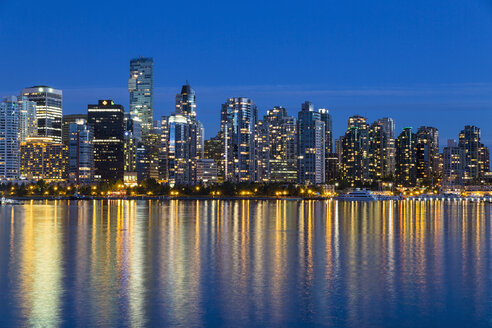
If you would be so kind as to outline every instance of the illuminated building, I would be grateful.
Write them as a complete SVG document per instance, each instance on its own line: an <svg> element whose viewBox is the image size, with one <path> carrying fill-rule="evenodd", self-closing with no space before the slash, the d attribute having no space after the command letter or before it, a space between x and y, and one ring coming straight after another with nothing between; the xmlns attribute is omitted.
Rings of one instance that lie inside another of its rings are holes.
<svg viewBox="0 0 492 328"><path fill-rule="evenodd" d="M161 121L162 123L162 137L165 141L163 149L164 153L162 166L165 168L163 180L168 182L171 186L178 185L192 184L193 178L191 163L190 148L189 142L192 131L190 120L185 116L173 113L171 116L163 116Z"/></svg>
<svg viewBox="0 0 492 328"><path fill-rule="evenodd" d="M68 115L63 115L62 120L62 141L64 144L68 146L69 142L69 134L70 124L74 123L81 119L87 121L87 114L70 114Z"/></svg>
<svg viewBox="0 0 492 328"><path fill-rule="evenodd" d="M199 159L197 162L197 171L196 175L197 183L207 185L213 184L218 182L217 170L217 166L216 162L212 159Z"/></svg>
<svg viewBox="0 0 492 328"><path fill-rule="evenodd" d="M386 149L386 153L383 160L384 164L384 172L383 176L390 177L395 174L395 123L393 119L388 117L383 118L379 119L375 122L381 125L383 129L385 142L384 148Z"/></svg>
<svg viewBox="0 0 492 328"><path fill-rule="evenodd" d="M256 159L255 163L256 167L255 172L255 181L262 182L268 182L270 178L270 149L271 145L270 142L269 127L267 122L259 120L256 125L255 142L255 149Z"/></svg>
<svg viewBox="0 0 492 328"><path fill-rule="evenodd" d="M465 126L464 130L462 130L459 136L459 147L463 149L465 157L465 175L464 177L465 183L477 183L485 173L489 171L489 163L488 148L481 143L481 134L480 129L474 126Z"/></svg>
<svg viewBox="0 0 492 328"><path fill-rule="evenodd" d="M367 118L357 115L349 118L348 123L348 128L342 139L341 171L343 179L345 180L353 186L365 183L368 181L369 174L368 145L368 129Z"/></svg>
<svg viewBox="0 0 492 328"><path fill-rule="evenodd" d="M196 166L197 160L203 157L204 147L203 133L204 135L203 125L196 118L196 94L189 84L182 86L181 93L176 95L176 111L169 116L163 116L161 122L161 151L160 160L161 164L160 177L172 185L192 184L196 183Z"/></svg>
<svg viewBox="0 0 492 328"><path fill-rule="evenodd" d="M255 103L250 98L230 98L221 106L221 134L223 139L222 144L224 148L224 180L236 182L252 182L256 180L255 173L256 167L255 162L256 158L255 149L255 132L257 117L257 108Z"/></svg>
<svg viewBox="0 0 492 328"><path fill-rule="evenodd" d="M17 180L19 177L19 124L20 108L17 97L12 96L4 98L0 105L0 181L11 180Z"/></svg>
<svg viewBox="0 0 492 328"><path fill-rule="evenodd" d="M64 178L66 166L66 154L67 148L64 144L53 141L53 138L45 137L32 137L21 143L21 161L20 170L21 176L28 180L35 181L43 179L48 182L59 182L64 181Z"/></svg>
<svg viewBox="0 0 492 328"><path fill-rule="evenodd" d="M124 133L125 129L124 122L124 110L122 105L117 105L111 100L99 100L98 105L88 105L88 120L90 128L93 132L94 166L94 180L98 181L115 182L119 180L123 181L124 175L125 158L124 153Z"/></svg>
<svg viewBox="0 0 492 328"><path fill-rule="evenodd" d="M385 177L388 170L387 167L388 163L386 159L387 159L387 146L388 142L387 135L385 131L384 127L380 122L376 121L370 127L368 133L368 164L369 172L368 177L370 181L381 181Z"/></svg>
<svg viewBox="0 0 492 328"><path fill-rule="evenodd" d="M438 130L433 127L422 126L418 130L416 134L416 172L419 183L428 183L438 176L439 172L439 137Z"/></svg>
<svg viewBox="0 0 492 328"><path fill-rule="evenodd" d="M137 137L141 135L140 130L140 122L137 117L133 117L128 113L124 113L124 124L125 128L124 137L124 158L125 156L124 165L124 169L125 175L130 174L130 176L136 175L136 149L140 139L141 138Z"/></svg>
<svg viewBox="0 0 492 328"><path fill-rule="evenodd" d="M33 137L37 135L37 130L36 107L36 102L30 100L24 96L20 96L17 98L19 107L19 142L25 141L29 137Z"/></svg>
<svg viewBox="0 0 492 328"><path fill-rule="evenodd" d="M442 169L443 177L442 185L462 185L463 183L464 172L465 162L465 155L464 151L458 144L455 140L448 140L447 145L443 150L443 171Z"/></svg>
<svg viewBox="0 0 492 328"><path fill-rule="evenodd" d="M128 82L128 86L130 97L130 115L139 119L141 123L142 136L150 132L153 125L153 86L154 78L153 67L154 63L152 58L138 57L140 58L131 59L130 64L130 77Z"/></svg>
<svg viewBox="0 0 492 328"><path fill-rule="evenodd" d="M68 176L70 182L78 184L84 184L92 182L93 172L93 156L94 158L92 134L89 127L86 119L79 119L74 122L70 123L69 128L68 155L69 153L68 164Z"/></svg>
<svg viewBox="0 0 492 328"><path fill-rule="evenodd" d="M396 140L396 181L399 186L408 187L412 187L416 185L417 176L416 171L416 135L412 131L411 127L408 127L403 129L403 130Z"/></svg>
<svg viewBox="0 0 492 328"><path fill-rule="evenodd" d="M329 181L335 173L331 171L333 168L330 157L327 155L333 153L333 143L332 120L332 116L327 109L321 108L319 110L321 121L325 122L325 135L324 139L325 147L325 181Z"/></svg>
<svg viewBox="0 0 492 328"><path fill-rule="evenodd" d="M276 105L273 109L267 111L267 115L264 118L265 126L268 134L264 141L264 151L268 150L268 181L275 182L296 183L297 179L297 124L296 119L288 115L286 109Z"/></svg>
<svg viewBox="0 0 492 328"><path fill-rule="evenodd" d="M41 137L52 137L54 142L61 143L62 141L62 100L63 96L61 90L56 89L46 86L35 86L33 87L23 89L21 96L27 97L30 101L34 101L36 105L37 131L37 135Z"/></svg>
<svg viewBox="0 0 492 328"><path fill-rule="evenodd" d="M147 133L139 143L136 149L136 164L137 180L140 182L146 179L152 179L159 180L159 174L161 143L160 145L161 138L160 134L152 132L153 133Z"/></svg>
<svg viewBox="0 0 492 328"><path fill-rule="evenodd" d="M302 104L302 108L298 115L297 127L298 147L298 184L321 184L325 182L325 124L321 119L320 113L314 111L313 106L311 102L306 101Z"/></svg>

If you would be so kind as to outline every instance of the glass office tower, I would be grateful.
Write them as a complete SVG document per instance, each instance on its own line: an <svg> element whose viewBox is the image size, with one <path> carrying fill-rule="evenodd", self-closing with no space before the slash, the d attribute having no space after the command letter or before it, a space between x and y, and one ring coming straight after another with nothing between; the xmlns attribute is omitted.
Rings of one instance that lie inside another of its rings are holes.
<svg viewBox="0 0 492 328"><path fill-rule="evenodd" d="M62 142L62 101L63 95L62 90L55 89L48 86L36 86L29 88L22 89L22 96L28 97L28 100L36 102L37 131L37 135L41 137L47 137L52 138L53 142L60 143Z"/></svg>
<svg viewBox="0 0 492 328"><path fill-rule="evenodd" d="M128 84L128 87L130 95L130 112L133 117L137 117L141 122L142 135L143 136L152 131L153 123L153 69L154 63L153 58L138 57L140 58L131 59L130 64L130 76Z"/></svg>

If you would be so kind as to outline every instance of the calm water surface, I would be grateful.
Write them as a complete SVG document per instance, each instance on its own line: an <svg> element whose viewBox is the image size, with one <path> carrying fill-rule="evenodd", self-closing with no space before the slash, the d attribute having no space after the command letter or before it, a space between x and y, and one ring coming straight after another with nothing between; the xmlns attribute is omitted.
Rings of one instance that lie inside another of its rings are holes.
<svg viewBox="0 0 492 328"><path fill-rule="evenodd" d="M210 201L71 201L31 202L21 206L0 208L0 326L130 326L241 327L264 326L346 326L351 327L440 326L492 326L492 205L451 202L387 202L365 203L326 201Z"/></svg>

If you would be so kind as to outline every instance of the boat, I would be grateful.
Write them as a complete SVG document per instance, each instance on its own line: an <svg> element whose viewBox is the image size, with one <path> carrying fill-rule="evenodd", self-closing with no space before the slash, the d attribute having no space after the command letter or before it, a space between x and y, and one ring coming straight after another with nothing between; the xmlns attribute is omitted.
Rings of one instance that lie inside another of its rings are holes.
<svg viewBox="0 0 492 328"><path fill-rule="evenodd" d="M0 205L22 205L23 203L19 201L16 200L3 197L1 197L0 200Z"/></svg>
<svg viewBox="0 0 492 328"><path fill-rule="evenodd" d="M378 200L376 196L371 193L370 191L363 189L357 189L355 190L350 192L346 194L338 196L337 198L338 200L349 201L374 201Z"/></svg>

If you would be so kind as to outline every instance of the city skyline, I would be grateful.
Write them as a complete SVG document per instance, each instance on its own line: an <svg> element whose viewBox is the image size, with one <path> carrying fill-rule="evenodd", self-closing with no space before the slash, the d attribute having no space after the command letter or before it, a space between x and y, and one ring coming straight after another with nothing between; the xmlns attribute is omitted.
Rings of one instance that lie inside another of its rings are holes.
<svg viewBox="0 0 492 328"><path fill-rule="evenodd" d="M128 59L151 55L155 59L154 106L155 117L169 115L174 107L176 88L188 79L198 94L198 116L203 114L208 138L220 128L215 118L224 100L230 97L248 97L255 101L261 115L274 106L284 106L290 113L297 112L299 104L309 99L317 107L330 109L334 119L334 136L343 135L345 118L357 114L373 119L392 115L399 129L407 125L415 127L426 124L439 127L443 140L450 138L465 124L480 126L481 120L492 120L492 63L487 55L491 52L492 8L487 0L456 2L416 0L410 3L395 3L390 1L354 2L311 1L302 6L295 1L283 1L282 6L256 1L234 3L218 2L212 7L192 1L185 11L179 4L150 2L145 15L135 24L124 24L134 16L135 7L123 3L87 1L84 8L77 4L0 2L0 40L10 49L2 54L4 79L0 79L0 94L7 96L31 85L44 84L64 90L64 114L75 114L97 100L110 98L128 109ZM483 128L483 138L486 145L492 146L492 133ZM18 12L23 12L23 24L18 24ZM51 49L32 55L32 49ZM465 123L453 116L468 118Z"/></svg>

